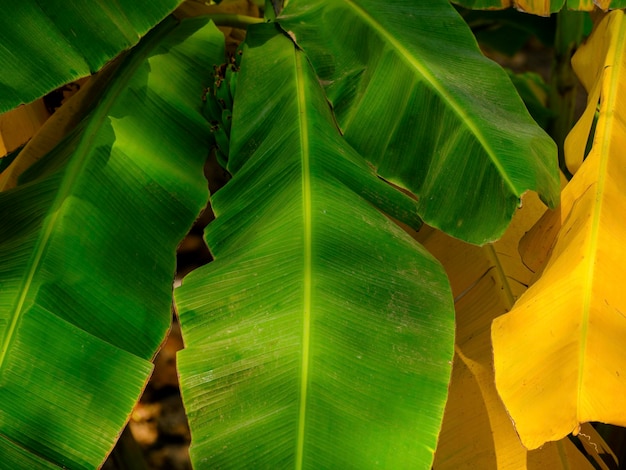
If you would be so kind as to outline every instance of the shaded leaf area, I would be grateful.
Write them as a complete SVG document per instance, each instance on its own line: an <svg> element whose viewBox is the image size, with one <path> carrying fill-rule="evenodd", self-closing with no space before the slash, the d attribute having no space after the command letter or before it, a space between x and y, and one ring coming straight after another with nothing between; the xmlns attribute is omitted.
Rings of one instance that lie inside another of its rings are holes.
<svg viewBox="0 0 626 470"><path fill-rule="evenodd" d="M321 88L304 55L272 24L250 27L244 50L234 110L228 167L234 178L211 199L217 219L206 229L206 241L216 260L188 275L175 293L186 348L178 354L183 399L188 412L193 440L190 452L195 466L210 468L430 468L447 394L453 338L453 305L446 277L440 265L419 245L370 204L395 212L414 208L414 201L378 179L358 154L340 137Z"/></svg>
<svg viewBox="0 0 626 470"><path fill-rule="evenodd" d="M531 72L516 74L507 69L510 78L520 96L523 100L532 117L543 129L547 129L550 124L555 117L555 113L548 108L547 103L548 105L549 88L538 74Z"/></svg>
<svg viewBox="0 0 626 470"><path fill-rule="evenodd" d="M327 92L346 140L373 165L380 176L414 193L418 198L418 214L430 225L458 238L479 244L494 240L504 232L523 193L529 189L537 190L551 207L558 201L558 175L555 143L532 120L506 74L500 67L482 55L469 28L450 4L443 0L420 2L404 0L390 3L373 0L291 0L283 12L278 22L307 54Z"/></svg>
<svg viewBox="0 0 626 470"><path fill-rule="evenodd" d="M477 247L465 244L437 231L421 231L417 238L441 261L449 276L455 298L456 326L455 356L450 391L434 465L435 470L466 468L524 468L528 453L519 440L493 385L493 368L490 335L491 320L509 311L518 295L524 291L532 275L522 264L516 252L516 240L524 230L524 225L531 225L535 213L541 210L541 204L531 198L529 193L525 199L522 211L518 211L502 240L492 245Z"/></svg>
<svg viewBox="0 0 626 470"><path fill-rule="evenodd" d="M208 191L201 171L212 134L200 111L202 89L211 75L205 64L217 63L223 58L223 35L204 20L179 23L172 20L164 23L147 37L125 61L90 115L54 150L22 175L17 187L0 194L0 286L0 400L2 407L0 426L0 461L5 468L96 468L114 444L153 367L150 362L170 323L171 292L175 266L175 248L205 203ZM152 230L157 220L160 230Z"/></svg>
<svg viewBox="0 0 626 470"><path fill-rule="evenodd" d="M623 114L626 98L626 24L623 11L616 11L605 16L578 53L583 57L591 57L600 51L607 51L604 60L585 61L575 59L574 66L584 83L594 77L601 81L599 118L591 151L562 193L560 229L555 245L541 278L521 297L512 311L494 321L492 328L497 388L524 444L531 449L572 432L576 435L582 422L597 421L625 426L626 403L615 399L626 392L626 354L622 341L626 333L626 292L619 281L624 277L626 227L620 216L626 209L623 184L626 178L623 148L626 144L626 131ZM590 127L577 126L572 132L576 141L585 143Z"/></svg>
<svg viewBox="0 0 626 470"><path fill-rule="evenodd" d="M421 230L415 237L443 263L450 279L455 300L457 334L455 344L455 355L449 395L433 468L437 470L518 468L531 470L556 469L590 469L595 468L568 438L546 445L541 449L529 452L522 444L495 388L490 332L491 321L510 310L516 298L524 292L535 274L523 264L517 251L518 241L540 216L545 208L531 192L524 196L523 208L517 212L505 235L496 243L482 247L469 245L432 229ZM590 441L599 447L603 442L595 432L588 431ZM597 453L590 458L600 459Z"/></svg>
<svg viewBox="0 0 626 470"><path fill-rule="evenodd" d="M126 435L121 438L103 466L103 470L116 470L127 469L129 464L137 465L132 469L147 468L154 470L191 470L188 451L190 436L187 419L180 394L176 361L176 353L184 347L178 322L175 317L167 338L154 360L154 371L142 395L140 402L135 406L126 429L131 432L131 436ZM137 450L139 455L135 457L126 455L125 448L132 446Z"/></svg>
<svg viewBox="0 0 626 470"><path fill-rule="evenodd" d="M537 15L546 16L559 11L564 8L572 10L592 11L596 6L602 10L626 8L626 0L452 0L457 4L461 5L467 8L478 9L502 9L512 7L525 12Z"/></svg>
<svg viewBox="0 0 626 470"><path fill-rule="evenodd" d="M525 14L514 9L498 10L472 10L456 6L457 10L471 29L481 47L504 54L510 58L520 51L531 38L535 38L545 45L550 47L554 44L556 25L556 17L552 16L547 18Z"/></svg>
<svg viewBox="0 0 626 470"><path fill-rule="evenodd" d="M115 2L96 0L88 2L74 1L69 2L26 0L9 0L2 3L4 13L0 19L3 46L0 51L0 113L7 111L23 103L27 103L67 83L95 72L121 52L137 44L140 38L177 7L181 0L124 0Z"/></svg>

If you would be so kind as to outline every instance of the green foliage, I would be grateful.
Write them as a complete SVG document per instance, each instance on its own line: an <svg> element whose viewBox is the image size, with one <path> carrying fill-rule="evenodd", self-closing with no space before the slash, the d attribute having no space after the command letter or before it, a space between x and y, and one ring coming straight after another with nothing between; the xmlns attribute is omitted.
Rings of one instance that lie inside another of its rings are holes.
<svg viewBox="0 0 626 470"><path fill-rule="evenodd" d="M2 34L2 45L0 55L0 112L4 112L22 103L27 103L68 82L95 72L122 51L131 47L158 22L170 13L182 0L121 0L113 3L105 0L96 0L88 2L64 2L53 1L39 2L34 0L4 1L2 5L4 13L0 18L0 30Z"/></svg>
<svg viewBox="0 0 626 470"><path fill-rule="evenodd" d="M413 200L382 182L338 133L324 95L304 54L271 24L248 29L236 104L228 169L235 177L211 199L217 219L206 231L206 240L216 261L190 275L176 294L186 348L179 356L181 386L195 440L191 458L212 468L275 467L279 456L282 468L350 467L365 468L375 461L387 469L405 465L418 468L430 466L447 393L454 332L452 299L443 269L418 244L371 206L368 202L392 213L416 211ZM263 105L265 117L261 123L250 119ZM206 397L215 397L215 406L202 406ZM401 426L403 431L388 434L387 428Z"/></svg>
<svg viewBox="0 0 626 470"><path fill-rule="evenodd" d="M362 0L358 2L302 1L293 0L287 6L278 22L306 52L326 89L340 127L347 141L373 165L381 177L411 191L418 199L418 212L427 223L461 239L480 244L493 240L502 234L523 193L529 189L537 190L551 207L558 199L557 171L550 157L557 151L554 142L531 120L503 70L480 53L467 26L446 1L381 3L375 0ZM351 28L341 27L347 20ZM456 65L462 56L462 66Z"/></svg>
<svg viewBox="0 0 626 470"><path fill-rule="evenodd" d="M92 113L46 157L23 174L17 187L0 194L0 246L2 294L0 298L0 398L2 405L0 460L5 468L40 468L56 465L71 468L93 468L101 462L114 443L152 368L150 362L170 324L171 282L175 267L174 250L206 201L207 193L202 168L211 137L209 126L200 113L200 97L208 74L205 64L221 60L218 47L223 38L217 29L197 20L178 24L170 19L153 32L125 60Z"/></svg>
<svg viewBox="0 0 626 470"><path fill-rule="evenodd" d="M191 455L196 468L431 468L444 410L454 345L454 305L449 283L441 265L396 223L418 230L423 220L458 238L478 244L497 239L507 227L524 191L535 190L550 207L558 203L559 185L555 144L530 116L505 71L482 55L469 28L448 1L295 0L271 3L270 23L250 27L240 53L226 57L223 37L207 19L162 22L125 57L86 117L57 147L21 176L17 187L0 193L0 403L0 460L18 468L94 468L113 445L149 374L151 360L169 324L175 248L207 200L202 164L213 146L233 179L209 199L216 218L204 235L215 261L186 277L176 296L186 349L178 356L181 385L193 435ZM66 20L48 15L37 20L55 25L48 45L43 38L23 43L14 27L4 30L22 58L40 49L23 68L9 62L0 95L3 110L34 98L79 75L93 71L132 44L111 34L88 33L87 24L107 19L103 31L119 28L123 38L140 36L177 5L155 2L115 16L103 6ZM49 67L37 57L62 57L37 85L19 92L22 74ZM72 29L84 32L58 40L58 32Z"/></svg>

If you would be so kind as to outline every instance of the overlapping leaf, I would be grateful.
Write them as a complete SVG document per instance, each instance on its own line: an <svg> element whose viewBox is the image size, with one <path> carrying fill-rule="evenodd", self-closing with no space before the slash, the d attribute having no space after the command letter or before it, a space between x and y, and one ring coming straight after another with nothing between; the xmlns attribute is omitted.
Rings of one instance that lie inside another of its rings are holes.
<svg viewBox="0 0 626 470"><path fill-rule="evenodd" d="M7 111L23 103L27 103L62 85L97 71L107 62L135 44L145 34L175 8L182 0L124 0L113 2L102 0L62 2L58 1L16 0L5 0L2 4L3 13L0 17L0 29L2 36L0 52L0 113Z"/></svg>
<svg viewBox="0 0 626 470"><path fill-rule="evenodd" d="M455 298L456 326L455 356L450 391L434 465L435 470L470 468L524 468L528 452L521 444L493 385L493 368L490 335L491 320L511 309L515 299L524 291L532 275L522 264L517 255L516 242L537 216L541 204L528 194L523 209L517 213L504 238L495 244L482 247L475 247L449 237L438 231L426 235L424 229L418 236L418 240L423 240L424 246L442 262L449 276Z"/></svg>
<svg viewBox="0 0 626 470"><path fill-rule="evenodd" d="M126 60L92 113L60 145L23 175L18 186L0 194L0 417L0 460L2 468L96 468L112 447L151 370L151 360L170 322L171 288L175 262L175 248L208 197L202 167L210 141L210 129L200 112L202 90L211 74L211 65L223 59L223 38L219 30L203 21L167 22L148 36Z"/></svg>
<svg viewBox="0 0 626 470"><path fill-rule="evenodd" d="M42 125L49 116L42 99L25 106L20 107L10 112L0 115L0 159L24 145Z"/></svg>
<svg viewBox="0 0 626 470"><path fill-rule="evenodd" d="M449 3L443 0L420 2L406 0L390 2L374 0L290 0L278 21L306 53L325 87L346 140L373 164L380 176L418 195L418 213L427 223L461 239L479 244L494 240L504 232L523 193L529 189L537 190L551 206L558 200L558 176L555 144L532 120L504 71L481 54L469 29Z"/></svg>
<svg viewBox="0 0 626 470"><path fill-rule="evenodd" d="M623 150L626 145L624 110L626 106L626 24L623 11L615 11L604 17L579 53L584 55L607 50L605 61L596 61L600 69L588 67L576 69L584 80L596 75L601 82L600 109L593 147L587 158L562 193L561 228L551 256L541 278L520 299L512 312L495 320L492 328L497 388L524 444L529 448L537 448L547 441L559 439L570 432L577 433L581 422L597 421L626 426L626 403L618 398L626 393L626 351L623 346L626 329L626 291L620 283L625 274L626 246L626 225L620 215L626 212L626 198L623 191L626 178L626 163ZM572 132L589 132L581 126Z"/></svg>
<svg viewBox="0 0 626 470"><path fill-rule="evenodd" d="M517 245L521 236L541 214L543 206L532 193L525 196L523 209L519 211L502 239L492 245L476 247L451 238L438 231L421 230L417 237L443 264L449 277L455 297L456 325L455 357L449 395L433 468L439 470L490 468L544 469L593 468L571 442L566 439L530 453L524 448L495 389L490 334L491 321L512 308L515 299L524 292L533 274L523 264L517 251Z"/></svg>
<svg viewBox="0 0 626 470"><path fill-rule="evenodd" d="M596 6L604 10L622 8L626 8L626 0L454 0L454 2L467 8L480 9L501 9L513 7L525 12L544 16L548 16L559 11L563 8L573 10L592 11Z"/></svg>
<svg viewBox="0 0 626 470"><path fill-rule="evenodd" d="M430 468L447 393L453 338L452 300L444 271L430 255L400 229L371 206L376 205L397 216L414 212L415 202L376 178L363 159L340 137L319 83L304 54L271 24L249 29L236 93L228 166L234 177L211 201L217 218L206 230L206 240L216 260L186 277L176 296L186 349L179 353L181 388L192 431L191 459L200 468Z"/></svg>

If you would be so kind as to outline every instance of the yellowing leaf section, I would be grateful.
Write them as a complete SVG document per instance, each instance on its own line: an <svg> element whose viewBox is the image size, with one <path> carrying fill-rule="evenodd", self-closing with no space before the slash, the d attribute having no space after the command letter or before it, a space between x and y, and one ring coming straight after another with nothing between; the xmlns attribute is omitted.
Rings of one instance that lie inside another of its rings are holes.
<svg viewBox="0 0 626 470"><path fill-rule="evenodd" d="M599 116L592 150L571 181L562 192L561 229L543 275L518 301L513 311L493 321L492 334L497 388L525 446L531 449L578 431L581 423L599 421L624 426L626 422L626 346L626 289L623 284L626 274L626 190L626 54L626 25L623 11L614 11L602 19L579 54L585 57L592 50L596 53L607 51L607 61L594 61L596 68L586 67L578 70L585 82L595 75L601 83ZM586 141L587 128L576 127L572 138L580 142Z"/></svg>
<svg viewBox="0 0 626 470"><path fill-rule="evenodd" d="M497 393L494 382L490 329L492 320L510 310L516 298L524 292L533 275L532 271L525 267L517 251L520 238L538 220L545 208L534 193L527 193L524 198L523 209L518 211L504 237L495 244L479 247L467 244L432 229L424 228L416 237L442 262L449 276L455 298L457 330L452 380L434 465L434 470L448 470L485 468L536 470L573 468L580 469L593 468L568 439L547 445L540 450L530 452L523 446Z"/></svg>
<svg viewBox="0 0 626 470"><path fill-rule="evenodd" d="M559 11L564 7L570 10L591 11L596 7L606 11L610 9L626 8L626 0L523 0L455 0L454 3L457 3L467 8L478 9L503 9L513 7L519 10L532 14L543 16L548 16Z"/></svg>
<svg viewBox="0 0 626 470"><path fill-rule="evenodd" d="M48 114L42 99L40 99L29 104L21 106L1 115L0 116L0 158L15 150L22 145L26 143L48 118Z"/></svg>

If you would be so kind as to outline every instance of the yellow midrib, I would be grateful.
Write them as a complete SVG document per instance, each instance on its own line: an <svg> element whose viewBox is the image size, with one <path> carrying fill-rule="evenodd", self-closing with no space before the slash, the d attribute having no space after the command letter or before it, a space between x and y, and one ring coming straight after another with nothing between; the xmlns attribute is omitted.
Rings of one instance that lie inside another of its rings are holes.
<svg viewBox="0 0 626 470"><path fill-rule="evenodd" d="M294 49L296 70L296 80L302 163L302 184L304 243L303 284L303 317L300 398L298 421L298 431L296 453L296 469L301 470L303 466L304 443L306 422L306 414L309 368L310 329L311 313L312 254L311 249L311 190L308 121L306 111L306 94L303 83L304 75L304 66L303 59L300 53Z"/></svg>
<svg viewBox="0 0 626 470"><path fill-rule="evenodd" d="M583 419L580 415L584 388L585 362L587 351L588 328L590 319L593 288L595 282L596 260L598 249L598 241L600 233L600 218L602 213L608 162L611 155L611 148L613 129L616 98L620 87L620 81L614 77L621 77L621 61L624 54L624 43L626 39L626 28L624 27L623 14L615 15L613 19L618 24L615 29L619 30L617 37L613 38L607 57L612 59L611 67L605 66L600 80L609 80L610 85L607 96L601 96L605 107L602 111L600 117L605 123L601 135L597 134L594 140L594 145L601 139L600 161L598 171L598 177L596 189L596 202L593 212L591 230L589 242L589 251L586 284L584 293L581 329L581 340L579 354L579 361L577 409L577 419L580 423ZM610 78L605 77L608 70Z"/></svg>

